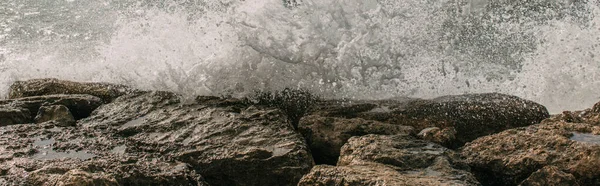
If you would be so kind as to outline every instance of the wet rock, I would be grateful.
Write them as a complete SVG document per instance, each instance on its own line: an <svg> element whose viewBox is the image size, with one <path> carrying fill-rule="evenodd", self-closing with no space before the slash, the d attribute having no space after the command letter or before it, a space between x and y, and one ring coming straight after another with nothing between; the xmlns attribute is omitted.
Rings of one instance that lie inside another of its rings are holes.
<svg viewBox="0 0 600 186"><path fill-rule="evenodd" d="M52 78L46 79L35 79L24 81L18 81L12 84L9 91L9 98L11 99L27 97L60 94L86 94L95 96L100 98L105 102L109 102L122 95L132 92L137 92L137 90L121 85L105 83L94 83L96 82L85 83L60 80Z"/></svg>
<svg viewBox="0 0 600 186"><path fill-rule="evenodd" d="M93 186L97 185L110 186L117 186L119 185L114 177L103 173L92 173L77 169L73 169L59 176L54 176L50 179L47 177L52 177L39 171L33 172L30 179L30 183L38 185L69 186Z"/></svg>
<svg viewBox="0 0 600 186"><path fill-rule="evenodd" d="M40 123L50 121L54 121L58 123L63 126L73 126L75 123L75 119L67 107L63 105L51 105L49 106L41 106L38 111L36 118L35 116L35 121L36 123Z"/></svg>
<svg viewBox="0 0 600 186"><path fill-rule="evenodd" d="M564 111L560 114L554 115L550 118L546 119L545 122L555 122L560 121L578 123L586 123L594 125L600 125L600 102L598 102L591 108L579 111Z"/></svg>
<svg viewBox="0 0 600 186"><path fill-rule="evenodd" d="M96 96L76 94L70 95L61 94L63 95L57 95L37 96L14 99L0 100L0 107L4 106L19 109L27 110L30 114L30 119L26 123L32 123L34 118L38 115L39 109L43 106L62 105L68 108L68 109L76 120L87 117L91 114L91 112L97 108L102 104L102 100Z"/></svg>
<svg viewBox="0 0 600 186"><path fill-rule="evenodd" d="M417 135L417 137L422 138L420 139L426 140L446 146L451 146L452 144L456 139L456 130L452 127L441 129L437 127L432 127L421 130Z"/></svg>
<svg viewBox="0 0 600 186"><path fill-rule="evenodd" d="M27 109L19 107L15 107L8 105L0 105L0 126L10 125L14 124L25 123L30 123L32 120L30 112Z"/></svg>
<svg viewBox="0 0 600 186"><path fill-rule="evenodd" d="M314 164L304 139L296 133L281 110L265 107L250 106L240 100L203 97L192 103L181 103L177 95L169 92L149 92L124 95L96 109L89 117L79 120L76 127L62 127L46 122L35 125L12 125L0 128L0 150L0 165L7 165L0 169L6 172L0 179L11 183L32 182L38 180L58 180L71 170L82 170L94 176L112 175L119 185L296 185L298 181ZM35 173L41 176L35 180L22 176ZM49 166L49 170L62 170L56 172L40 171Z"/></svg>
<svg viewBox="0 0 600 186"><path fill-rule="evenodd" d="M437 127L443 130L452 127L456 132L456 139L451 142L448 147L456 148L479 137L499 132L507 129L535 124L549 117L547 109L543 106L537 103L519 98L519 97L496 93L486 93L482 94L472 94L445 96L429 100L402 98L374 101L326 101L319 104L312 114L329 117L360 118L393 124L411 126L418 131L431 127Z"/></svg>
<svg viewBox="0 0 600 186"><path fill-rule="evenodd" d="M558 167L554 166L545 166L545 167L533 173L525 180L519 186L545 186L549 185L556 186L578 186L575 177L571 174L561 171Z"/></svg>
<svg viewBox="0 0 600 186"><path fill-rule="evenodd" d="M493 135L483 137L466 144L461 154L466 157L469 164L480 181L485 185L517 185L529 177L533 179L549 171L541 169L547 166L554 166L564 173L573 175L578 185L600 185L600 138L600 127L582 123L569 123L558 121L560 122L547 122L527 127L512 129ZM547 177L550 182L556 177ZM531 174L539 170L536 176Z"/></svg>
<svg viewBox="0 0 600 186"><path fill-rule="evenodd" d="M359 137L352 137L342 148L340 159L337 166L321 165L315 166L310 173L304 176L298 185L416 185L479 185L475 177L468 172L469 168L466 164L459 159L458 154L437 144L421 140L418 140L408 135L398 135L386 136L372 134Z"/></svg>
<svg viewBox="0 0 600 186"><path fill-rule="evenodd" d="M359 118L345 119L347 118L325 117L314 115L304 117L300 120L299 131L302 133L311 149L316 164L326 164L335 165L338 159L340 150L350 137L356 136L360 136L368 134L384 134L388 135L397 134L408 134L412 133L412 127L384 123L371 120L366 120Z"/></svg>

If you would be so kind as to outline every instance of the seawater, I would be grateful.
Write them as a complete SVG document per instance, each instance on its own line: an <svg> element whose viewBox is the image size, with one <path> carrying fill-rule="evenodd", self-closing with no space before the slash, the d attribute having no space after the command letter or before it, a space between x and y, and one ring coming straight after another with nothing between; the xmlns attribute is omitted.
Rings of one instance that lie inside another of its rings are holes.
<svg viewBox="0 0 600 186"><path fill-rule="evenodd" d="M17 80L51 77L79 81L100 81L124 84L142 89L175 91L184 95L227 95L242 96L257 90L276 90L286 87L307 89L329 98L376 99L401 96L428 98L452 94L494 92L512 94L544 104L552 112L588 108L600 99L600 9L597 1L573 0L511 1L489 0L194 0L131 0L127 1L107 0L60 0L52 1L30 0L0 1L0 95L6 96L9 84Z"/></svg>

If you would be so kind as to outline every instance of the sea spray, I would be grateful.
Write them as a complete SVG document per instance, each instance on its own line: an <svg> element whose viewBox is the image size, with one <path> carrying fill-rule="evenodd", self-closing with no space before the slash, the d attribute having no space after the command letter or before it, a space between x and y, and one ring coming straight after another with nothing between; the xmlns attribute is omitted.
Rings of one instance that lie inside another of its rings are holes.
<svg viewBox="0 0 600 186"><path fill-rule="evenodd" d="M287 87L307 89L329 98L378 99L397 96L430 97L451 94L486 92L499 92L517 95L544 104L553 112L585 108L590 106L599 99L594 93L598 91L600 64L598 60L598 4L593 2L543 1L536 2L460 1L312 0L297 1L265 0L244 1L224 0L155 1L59 1L44 3L28 0L1 2L0 41L0 93L4 95L11 82L30 78L51 77L81 81L104 81L129 85L137 88L174 91L186 95L227 95L243 96L256 90L280 90Z"/></svg>

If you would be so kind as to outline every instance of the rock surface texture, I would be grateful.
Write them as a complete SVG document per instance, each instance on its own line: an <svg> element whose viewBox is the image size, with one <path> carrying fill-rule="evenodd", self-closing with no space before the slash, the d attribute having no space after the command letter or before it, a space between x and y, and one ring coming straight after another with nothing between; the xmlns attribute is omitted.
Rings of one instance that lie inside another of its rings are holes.
<svg viewBox="0 0 600 186"><path fill-rule="evenodd" d="M540 124L509 130L496 134L480 138L466 145L462 153L483 185L516 185L527 179L526 183L530 183L542 176L550 183L555 180L568 183L571 176L580 185L600 185L600 137L600 127L582 123L550 122L545 122ZM540 170L551 165L556 167L549 170Z"/></svg>
<svg viewBox="0 0 600 186"><path fill-rule="evenodd" d="M304 176L298 185L408 185L479 185L476 179L469 171L469 167L459 158L458 154L451 150L430 142L416 139L409 135L371 135L373 134L359 137L352 137L342 149L340 158L337 166L319 165L313 168L310 173Z"/></svg>
<svg viewBox="0 0 600 186"><path fill-rule="evenodd" d="M327 117L360 118L367 120L373 120L396 125L412 126L417 131L432 127L437 127L442 130L456 131L455 136L450 138L444 145L451 148L456 148L479 137L503 131L507 129L535 124L549 117L547 109L540 104L513 96L495 93L486 93L484 94L472 94L449 96L445 96L429 100L404 98L376 101L330 101L322 102L311 114ZM304 125L310 124L305 122Z"/></svg>
<svg viewBox="0 0 600 186"><path fill-rule="evenodd" d="M48 117L47 111L59 111L72 110L74 117L78 110L73 107L100 103L100 100L80 102L74 101L59 101L67 99L62 95L49 95L14 99L2 101L6 105L13 105L39 113L44 112L38 118L41 124L13 124L0 128L0 185L296 185L302 176L310 170L314 163L308 148L300 134L296 133L284 114L278 109L253 106L236 99L222 99L214 97L200 97L198 101L184 104L179 99L177 95L167 92L147 92L137 91L119 97L97 108L85 118L80 118L74 126L57 125L52 114ZM28 117L29 122L33 123L33 119ZM49 106L59 102L58 106ZM47 121L39 118L51 118ZM52 97L52 101L48 101L48 97ZM84 95L91 98L96 96Z"/></svg>
<svg viewBox="0 0 600 186"><path fill-rule="evenodd" d="M121 185L279 186L295 185L522 185L600 185L600 102L588 110L568 112L550 117L544 106L513 96L494 93L447 96L431 99L396 98L385 100L322 100L308 91L289 89L276 93L264 93L254 99L250 97L242 99L200 96L193 100L182 101L179 95L162 91L140 91L125 86L102 83L83 83L51 79L35 79L15 82L9 93L9 99L0 100L0 185Z"/></svg>

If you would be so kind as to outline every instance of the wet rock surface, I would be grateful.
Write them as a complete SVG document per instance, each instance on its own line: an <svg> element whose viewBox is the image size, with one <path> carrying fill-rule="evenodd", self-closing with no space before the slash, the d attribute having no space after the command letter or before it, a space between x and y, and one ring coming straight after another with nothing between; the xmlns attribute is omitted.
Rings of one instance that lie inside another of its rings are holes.
<svg viewBox="0 0 600 186"><path fill-rule="evenodd" d="M286 104L259 104L243 99L203 96L184 102L174 93L158 91L139 91L124 86L99 83L82 83L50 79L37 79L15 83L10 92L11 99L0 100L0 185L452 185L600 185L600 128L600 103L589 109L564 113L548 118L548 113L542 105L513 96L495 93L446 96L428 100L407 98L372 101L322 100L307 102L299 107L294 100L302 100L306 97L277 100Z"/></svg>
<svg viewBox="0 0 600 186"><path fill-rule="evenodd" d="M18 81L11 85L9 93L9 98L11 99L27 97L60 94L83 94L92 95L100 98L105 102L109 102L122 95L129 93L139 91L126 86L106 83L86 82L88 83L76 82L47 78L49 79L33 79L25 81Z"/></svg>
<svg viewBox="0 0 600 186"><path fill-rule="evenodd" d="M64 126L70 126L75 125L75 119L67 107L63 105L52 105L50 106L41 106L39 109L37 114L35 118L34 118L36 123L40 123L50 121L54 121L60 123Z"/></svg>
<svg viewBox="0 0 600 186"><path fill-rule="evenodd" d="M568 123L560 121L554 122L549 121L543 123L521 128L512 129L496 134L480 138L466 145L462 152L473 171L484 185L517 185L529 177L532 178L524 183L533 183L532 179L543 176L549 181L568 178L567 174L571 174L579 185L600 185L600 142L600 127L582 123ZM555 172L562 171L565 175L558 178L551 174L544 175L545 170L539 170L550 165L555 166Z"/></svg>
<svg viewBox="0 0 600 186"><path fill-rule="evenodd" d="M417 139L409 135L373 135L372 134L359 137L352 137L342 148L341 155L339 160L337 166L321 165L314 167L309 174L305 175L298 185L416 185L479 185L474 176L469 172L469 168L454 151L433 143Z"/></svg>
<svg viewBox="0 0 600 186"><path fill-rule="evenodd" d="M445 96L429 100L405 98L399 98L387 100L373 101L329 101L321 102L311 114L328 117L359 118L378 121L391 124L411 126L417 131L436 126L442 130L450 128L456 132L455 137L443 144L452 148L460 147L465 143L480 137L512 128L526 126L537 123L549 117L548 111L540 104L513 96L496 93L486 93L484 94L473 94Z"/></svg>
<svg viewBox="0 0 600 186"><path fill-rule="evenodd" d="M300 121L299 132L302 133L311 149L314 159L317 164L326 164L335 165L338 159L341 147L345 144L350 137L356 136L360 136L368 134L384 134L388 135L401 134L408 134L413 133L413 127L389 124L371 120L366 120L359 118L353 118L349 119L345 118L329 117L324 117L316 115L304 116Z"/></svg>
<svg viewBox="0 0 600 186"><path fill-rule="evenodd" d="M5 125L17 124L34 123L38 114L41 114L39 119L43 120L45 111L50 108L56 106L64 106L73 117L76 120L87 117L91 114L91 112L97 108L102 104L102 100L99 98L94 96L82 94L73 94L69 95L65 94L58 94L56 95L35 96L15 99L0 100L0 120L6 121L0 123L0 126ZM43 108L42 113L39 113L42 106ZM66 111L62 111L66 114Z"/></svg>
<svg viewBox="0 0 600 186"><path fill-rule="evenodd" d="M181 103L177 95L166 92L142 92L125 95L96 109L89 117L79 120L75 127L60 127L50 121L37 124L10 125L1 129L0 145L1 153L0 164L4 165L1 182L12 184L32 184L73 182L80 183L100 183L129 185L295 185L302 176L310 170L314 163L308 149L301 135L297 134L279 109L267 108L260 108L248 105L238 100L209 97L200 98L198 102L186 104Z"/></svg>

